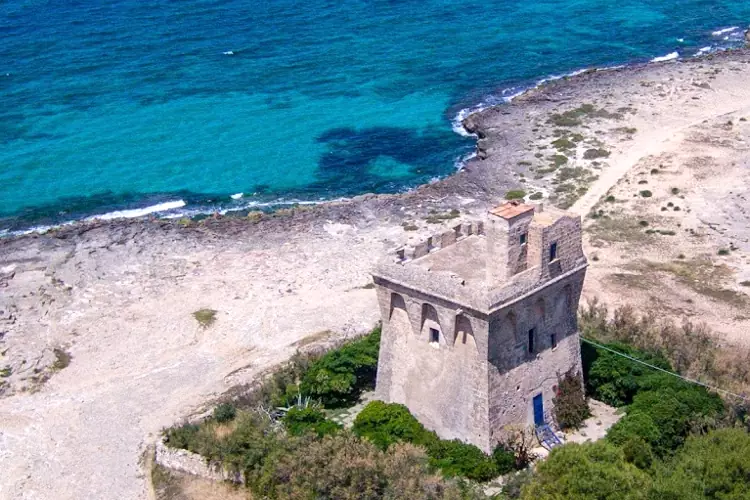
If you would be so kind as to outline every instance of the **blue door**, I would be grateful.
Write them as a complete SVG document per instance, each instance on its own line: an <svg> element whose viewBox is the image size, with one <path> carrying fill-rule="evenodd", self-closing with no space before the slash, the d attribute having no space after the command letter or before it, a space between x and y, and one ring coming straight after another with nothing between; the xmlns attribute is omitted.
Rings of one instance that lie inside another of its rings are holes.
<svg viewBox="0 0 750 500"><path fill-rule="evenodd" d="M533 399L534 422L535 426L540 426L545 424L544 417L543 398L542 394L537 394Z"/></svg>

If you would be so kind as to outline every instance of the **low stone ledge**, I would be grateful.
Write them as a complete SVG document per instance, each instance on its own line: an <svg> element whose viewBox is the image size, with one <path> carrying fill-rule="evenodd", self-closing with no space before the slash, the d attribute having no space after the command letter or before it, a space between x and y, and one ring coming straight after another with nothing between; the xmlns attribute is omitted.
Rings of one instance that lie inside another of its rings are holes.
<svg viewBox="0 0 750 500"><path fill-rule="evenodd" d="M227 481L239 484L244 484L244 479L241 473L237 472L231 472L223 468L220 463L215 463L209 464L204 457L186 450L170 448L165 444L164 440L159 440L156 445L155 450L155 462L162 466L172 470L196 476L213 481Z"/></svg>

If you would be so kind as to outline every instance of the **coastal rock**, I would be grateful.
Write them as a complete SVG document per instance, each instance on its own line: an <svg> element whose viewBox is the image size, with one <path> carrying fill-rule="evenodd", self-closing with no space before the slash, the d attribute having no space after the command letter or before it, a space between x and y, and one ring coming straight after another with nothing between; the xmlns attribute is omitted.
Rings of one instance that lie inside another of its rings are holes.
<svg viewBox="0 0 750 500"><path fill-rule="evenodd" d="M467 132L471 134L476 134L479 139L486 137L478 122L474 119L474 115L470 115L462 120L462 125Z"/></svg>
<svg viewBox="0 0 750 500"><path fill-rule="evenodd" d="M746 43L746 44L750 45L750 29L749 29L745 31L744 35Z"/></svg>

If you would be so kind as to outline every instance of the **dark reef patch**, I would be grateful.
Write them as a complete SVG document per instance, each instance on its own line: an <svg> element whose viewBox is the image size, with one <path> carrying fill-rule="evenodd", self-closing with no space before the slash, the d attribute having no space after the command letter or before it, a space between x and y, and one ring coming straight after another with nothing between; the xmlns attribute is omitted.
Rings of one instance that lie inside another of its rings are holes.
<svg viewBox="0 0 750 500"><path fill-rule="evenodd" d="M331 129L320 135L317 140L326 145L327 152L321 156L318 166L318 181L310 186L313 191L339 194L345 196L363 192L383 193L397 189L398 176L374 172L375 163L381 158L389 158L400 164L408 166L410 175L414 177L414 185L426 182L433 178L446 175L452 172L456 161L456 151L471 152L474 140L457 135L450 130L436 127L423 130L395 127L376 127L357 129L347 127Z"/></svg>

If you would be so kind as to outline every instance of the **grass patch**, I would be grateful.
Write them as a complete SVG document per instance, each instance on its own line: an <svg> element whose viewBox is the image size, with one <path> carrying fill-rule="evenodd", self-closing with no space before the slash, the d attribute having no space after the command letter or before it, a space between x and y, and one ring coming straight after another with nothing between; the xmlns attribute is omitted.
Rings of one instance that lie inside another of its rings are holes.
<svg viewBox="0 0 750 500"><path fill-rule="evenodd" d="M66 351L61 348L54 348L53 351L55 358L55 360L52 365L52 370L58 371L68 367L73 357Z"/></svg>
<svg viewBox="0 0 750 500"><path fill-rule="evenodd" d="M557 168L568 163L569 160L567 156L558 154L554 155L550 159L555 168Z"/></svg>
<svg viewBox="0 0 750 500"><path fill-rule="evenodd" d="M522 190L509 190L505 195L505 199L508 200L520 200L526 197L526 192Z"/></svg>
<svg viewBox="0 0 750 500"><path fill-rule="evenodd" d="M560 151L565 151L576 148L576 143L572 141L565 137L562 137L552 142L553 146Z"/></svg>
<svg viewBox="0 0 750 500"><path fill-rule="evenodd" d="M429 224L438 224L443 222L447 220L451 220L456 218L460 216L460 211L456 209L452 209L450 212L444 213L438 213L434 212L429 215L424 220Z"/></svg>
<svg viewBox="0 0 750 500"><path fill-rule="evenodd" d="M591 148L584 152L583 158L589 160L594 160L602 158L606 158L610 156L610 151L600 148Z"/></svg>
<svg viewBox="0 0 750 500"><path fill-rule="evenodd" d="M596 218L588 229L593 238L605 242L614 242L643 243L649 239L649 235L642 230L639 219L631 216L607 216Z"/></svg>
<svg viewBox="0 0 750 500"><path fill-rule="evenodd" d="M159 500L182 500L186 498L183 494L180 484L180 480L176 477L166 468L158 464L154 463L151 467L151 480L156 498Z"/></svg>
<svg viewBox="0 0 750 500"><path fill-rule="evenodd" d="M210 327L215 323L217 311L212 309L204 308L194 312L193 316L198 322L201 327L206 328Z"/></svg>
<svg viewBox="0 0 750 500"><path fill-rule="evenodd" d="M738 308L746 307L749 301L747 295L727 288L723 284L731 278L733 273L730 268L724 265L715 265L708 259L696 259L688 260L682 259L677 261L667 262L657 262L647 261L638 265L643 271L660 272L671 275L681 284L702 295Z"/></svg>
<svg viewBox="0 0 750 500"><path fill-rule="evenodd" d="M539 200L543 198L543 193L539 192L532 193L529 197L530 200Z"/></svg>
<svg viewBox="0 0 750 500"><path fill-rule="evenodd" d="M0 370L0 377L5 378L7 378L11 376L13 371L11 367L5 367L1 369Z"/></svg>

